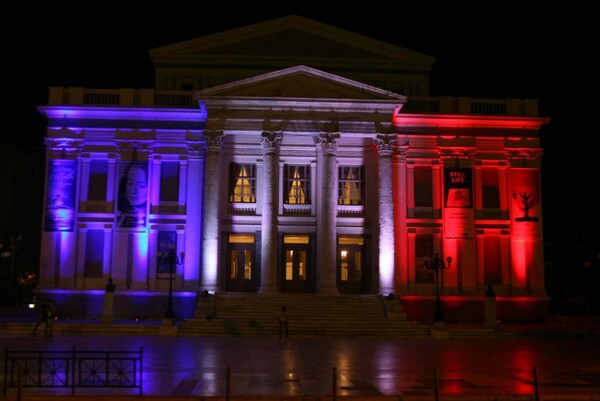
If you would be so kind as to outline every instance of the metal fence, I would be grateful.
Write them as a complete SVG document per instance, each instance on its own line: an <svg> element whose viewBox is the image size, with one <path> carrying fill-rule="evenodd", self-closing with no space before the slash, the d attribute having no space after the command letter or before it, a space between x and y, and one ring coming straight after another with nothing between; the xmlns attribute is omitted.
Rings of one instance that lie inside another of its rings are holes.
<svg viewBox="0 0 600 401"><path fill-rule="evenodd" d="M4 393L6 397L9 387L24 388L57 388L70 389L71 395L75 395L75 388L137 388L142 395L143 347L136 351L81 351L74 348L69 351L11 351L5 347Z"/></svg>

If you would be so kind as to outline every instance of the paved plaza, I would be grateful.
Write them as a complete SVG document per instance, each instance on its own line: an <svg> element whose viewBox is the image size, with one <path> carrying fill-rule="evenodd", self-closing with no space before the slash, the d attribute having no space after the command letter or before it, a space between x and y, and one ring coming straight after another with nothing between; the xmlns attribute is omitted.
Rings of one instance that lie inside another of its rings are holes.
<svg viewBox="0 0 600 401"><path fill-rule="evenodd" d="M437 388L439 399L466 400L536 400L600 400L600 340L596 337L506 339L437 339L367 340L320 338L246 338L59 334L49 339L42 335L0 334L1 348L12 350L96 350L100 351L143 350L142 398L187 399L218 398L243 398L296 399L307 400L341 398L360 400L383 399L406 400L434 400ZM115 399L140 399L137 389L78 388L74 398L68 389L48 389L24 388L22 394L24 400L55 398L74 400L80 398L89 401L101 397ZM10 388L2 400L16 400L18 393L16 388ZM2 357L1 371L5 372L5 361Z"/></svg>

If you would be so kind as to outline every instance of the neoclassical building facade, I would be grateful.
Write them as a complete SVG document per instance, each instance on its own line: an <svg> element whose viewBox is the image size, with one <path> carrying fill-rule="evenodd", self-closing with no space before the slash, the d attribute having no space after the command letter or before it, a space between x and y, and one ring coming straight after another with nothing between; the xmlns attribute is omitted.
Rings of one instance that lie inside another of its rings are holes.
<svg viewBox="0 0 600 401"><path fill-rule="evenodd" d="M438 278L447 319L476 322L487 289L492 288L497 296L499 319L528 321L543 317L546 308L541 207L539 129L550 120L539 116L535 99L478 99L429 96L429 75L434 58L297 16L290 16L152 50L156 79L155 88L110 90L52 87L48 104L38 108L47 118L47 164L39 291L50 294L75 317L101 314L103 293L110 277L116 287L116 312L122 316L162 317L169 286L179 313L193 317L196 295L201 292L295 293L338 295L364 294L395 295L412 319L426 320L435 294L435 277L424 263L437 254L452 261ZM180 258L169 261L164 256L172 249Z"/></svg>

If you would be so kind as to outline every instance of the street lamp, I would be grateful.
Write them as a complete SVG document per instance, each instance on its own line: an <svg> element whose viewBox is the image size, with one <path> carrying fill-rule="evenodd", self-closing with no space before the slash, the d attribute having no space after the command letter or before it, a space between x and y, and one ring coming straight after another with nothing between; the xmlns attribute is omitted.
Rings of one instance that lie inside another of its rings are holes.
<svg viewBox="0 0 600 401"><path fill-rule="evenodd" d="M175 269L177 265L182 265L185 257L185 253L181 251L180 257L178 258L173 248L171 248L168 253L163 252L159 259L161 264L165 263L169 263L169 285L168 306L167 310L165 314L165 319L174 319L175 315L172 308L172 300L173 274Z"/></svg>
<svg viewBox="0 0 600 401"><path fill-rule="evenodd" d="M435 273L435 287L436 295L435 314L433 319L434 323L439 322L443 322L443 318L441 310L440 293L439 274L441 271L450 269L452 258L448 256L445 261L436 253L432 260L428 257L423 258L424 263L424 267L429 271Z"/></svg>

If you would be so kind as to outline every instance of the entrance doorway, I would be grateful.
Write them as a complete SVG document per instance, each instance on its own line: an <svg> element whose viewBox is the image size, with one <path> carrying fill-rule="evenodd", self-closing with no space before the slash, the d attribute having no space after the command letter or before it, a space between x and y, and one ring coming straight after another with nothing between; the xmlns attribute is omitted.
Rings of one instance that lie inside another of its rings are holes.
<svg viewBox="0 0 600 401"><path fill-rule="evenodd" d="M280 268L280 282L281 292L290 293L302 293L310 291L311 274L310 267L311 254L310 251L310 236L302 234L283 234L283 262Z"/></svg>
<svg viewBox="0 0 600 401"><path fill-rule="evenodd" d="M252 234L229 234L227 246L227 275L225 285L226 291L233 292L257 292L257 276L255 258L255 236Z"/></svg>
<svg viewBox="0 0 600 401"><path fill-rule="evenodd" d="M359 294L365 292L367 280L367 275L364 268L364 241L363 236L338 236L338 262L337 275L338 289L340 293L349 294Z"/></svg>

